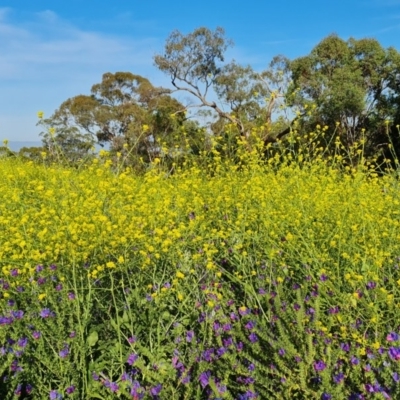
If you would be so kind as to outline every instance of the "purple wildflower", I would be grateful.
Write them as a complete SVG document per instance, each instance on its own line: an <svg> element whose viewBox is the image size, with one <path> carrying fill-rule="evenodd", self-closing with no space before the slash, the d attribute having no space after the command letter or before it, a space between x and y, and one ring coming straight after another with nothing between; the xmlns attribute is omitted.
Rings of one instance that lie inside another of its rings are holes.
<svg viewBox="0 0 400 400"><path fill-rule="evenodd" d="M41 336L41 332L39 331L36 331L32 332L32 337L36 340L40 338Z"/></svg>
<svg viewBox="0 0 400 400"><path fill-rule="evenodd" d="M68 344L64 344L64 346L62 350L60 350L59 355L62 358L66 358L69 354L69 349Z"/></svg>
<svg viewBox="0 0 400 400"><path fill-rule="evenodd" d="M400 348L396 347L390 347L388 351L388 353L391 359L395 361L399 361L400 359Z"/></svg>
<svg viewBox="0 0 400 400"><path fill-rule="evenodd" d="M71 394L75 392L75 386L72 385L66 388L66 392L67 394Z"/></svg>
<svg viewBox="0 0 400 400"><path fill-rule="evenodd" d="M51 390L49 396L50 400L61 400L62 398L61 392L60 394L59 392L55 390Z"/></svg>
<svg viewBox="0 0 400 400"><path fill-rule="evenodd" d="M162 389L162 385L161 384L157 384L156 386L151 388L150 390L150 394L153 396L158 396L160 393Z"/></svg>
<svg viewBox="0 0 400 400"><path fill-rule="evenodd" d="M334 374L333 379L334 383L339 384L343 382L344 378L344 374L343 373L339 373L335 375Z"/></svg>
<svg viewBox="0 0 400 400"><path fill-rule="evenodd" d="M186 341L189 342L191 342L194 336L194 332L191 330L192 331L187 331L186 337Z"/></svg>
<svg viewBox="0 0 400 400"><path fill-rule="evenodd" d="M252 332L249 336L249 339L251 343L254 343L258 341L258 337L257 337L256 333Z"/></svg>
<svg viewBox="0 0 400 400"><path fill-rule="evenodd" d="M387 335L386 340L390 342L397 341L399 340L399 336L396 332L392 332Z"/></svg>
<svg viewBox="0 0 400 400"><path fill-rule="evenodd" d="M326 367L326 363L325 365L324 361L320 360L315 362L314 363L314 368L316 372L318 372L323 371Z"/></svg>
<svg viewBox="0 0 400 400"><path fill-rule="evenodd" d="M256 323L255 321L249 321L245 324L245 328L249 330L251 330L255 327Z"/></svg>
<svg viewBox="0 0 400 400"><path fill-rule="evenodd" d="M200 374L199 379L199 381L203 389L208 385L211 374L212 373L208 370Z"/></svg>
<svg viewBox="0 0 400 400"><path fill-rule="evenodd" d="M138 359L138 355L134 353L133 353L128 356L127 362L129 365L133 365L136 361Z"/></svg>
<svg viewBox="0 0 400 400"><path fill-rule="evenodd" d="M54 316L54 314L50 309L46 308L45 308L43 309L42 309L39 315L43 318L48 318Z"/></svg>

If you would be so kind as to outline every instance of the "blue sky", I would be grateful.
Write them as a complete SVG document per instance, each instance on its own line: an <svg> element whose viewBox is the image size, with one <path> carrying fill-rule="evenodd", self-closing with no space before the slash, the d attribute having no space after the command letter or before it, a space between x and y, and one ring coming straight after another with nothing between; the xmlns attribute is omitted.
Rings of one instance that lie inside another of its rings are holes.
<svg viewBox="0 0 400 400"><path fill-rule="evenodd" d="M317 43L331 33L336 33L344 39L370 37L376 38L385 47L393 46L400 51L400 0L316 0L296 1L282 0L270 2L265 0L229 1L203 0L199 2L175 1L98 0L94 1L60 0L0 0L0 140L5 139L12 141L39 141L36 112L42 109L48 117L67 98L80 94L89 94L92 85L101 81L102 74L106 72L127 71L147 77L155 84L169 87L169 80L153 66L153 55L162 51L166 38L175 28L186 34L203 25L211 29L221 26L226 30L226 36L234 41L235 45L227 54L227 61L233 58L240 64L249 64L258 70L264 69L275 54L283 54L291 58L308 54Z"/></svg>

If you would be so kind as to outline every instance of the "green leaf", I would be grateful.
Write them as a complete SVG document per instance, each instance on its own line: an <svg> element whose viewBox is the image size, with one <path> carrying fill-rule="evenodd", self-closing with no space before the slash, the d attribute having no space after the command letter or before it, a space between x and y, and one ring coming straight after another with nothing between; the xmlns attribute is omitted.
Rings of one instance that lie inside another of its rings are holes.
<svg viewBox="0 0 400 400"><path fill-rule="evenodd" d="M87 344L92 347L97 343L98 339L98 335L97 331L92 331L88 337L87 340Z"/></svg>

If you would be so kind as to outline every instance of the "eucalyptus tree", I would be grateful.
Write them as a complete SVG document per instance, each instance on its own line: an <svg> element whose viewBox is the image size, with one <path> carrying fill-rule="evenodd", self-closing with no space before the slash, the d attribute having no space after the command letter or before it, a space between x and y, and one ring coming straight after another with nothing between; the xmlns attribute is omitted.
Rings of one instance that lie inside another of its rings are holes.
<svg viewBox="0 0 400 400"><path fill-rule="evenodd" d="M147 160L151 160L160 153L161 143L171 146L176 144L176 138L174 134L178 128L183 126L186 120L185 107L177 100L170 96L170 90L153 86L149 80L141 76L126 72L104 73L101 82L92 86L90 95L80 95L70 98L63 102L53 115L46 119L40 119L39 124L46 128L42 135L45 146L50 149L55 146L59 146L64 151L69 152L73 147L77 154L84 154L95 144L108 145L111 150L120 151L126 147L134 150L135 154Z"/></svg>
<svg viewBox="0 0 400 400"><path fill-rule="evenodd" d="M315 108L312 114L302 119L304 130L313 129L316 124L333 127L337 126L337 131L340 135L343 142L350 146L364 135L367 141L366 146L370 153L376 152L378 148L388 142L388 138L385 133L387 128L387 121L392 120L399 114L400 64L400 53L392 47L384 49L377 40L367 38L358 40L351 38L346 41L333 34L324 39L313 48L309 55L292 60L289 65L293 81L290 90L292 104L296 104L304 109L312 104Z"/></svg>
<svg viewBox="0 0 400 400"><path fill-rule="evenodd" d="M157 67L169 76L175 91L185 92L191 95L194 100L188 107L206 108L214 111L217 121L213 126L213 131L221 133L226 129L226 125L233 125L241 136L248 138L252 127L262 125L270 127L273 114L276 110L287 86L285 80L288 72L286 60L282 57L276 57L266 71L258 73L249 66L243 66L234 61L225 63L225 54L228 48L233 44L231 40L226 38L224 30L219 26L214 32L205 27L201 27L186 35L176 30L172 32L166 41L164 52L155 56L154 60ZM285 70L278 71L277 67L285 64Z"/></svg>

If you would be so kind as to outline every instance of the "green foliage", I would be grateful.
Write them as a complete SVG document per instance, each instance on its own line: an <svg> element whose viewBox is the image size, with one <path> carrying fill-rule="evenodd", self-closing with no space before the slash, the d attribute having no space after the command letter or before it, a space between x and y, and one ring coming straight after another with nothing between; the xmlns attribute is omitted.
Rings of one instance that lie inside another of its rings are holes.
<svg viewBox="0 0 400 400"><path fill-rule="evenodd" d="M333 127L337 123L341 141L349 147L361 138L363 128L367 138L366 153L370 155L376 154L382 144L387 143L387 137L385 133L385 120L392 120L398 113L398 103L394 100L398 98L398 76L400 69L400 54L393 48L384 49L375 39L362 39L358 40L350 38L347 42L335 35L330 35L324 39L313 49L309 55L291 61L289 65L293 78L293 83L289 92L291 99L291 104L295 104L303 108L314 104L317 108L302 119L302 129L310 130L317 124Z"/></svg>

